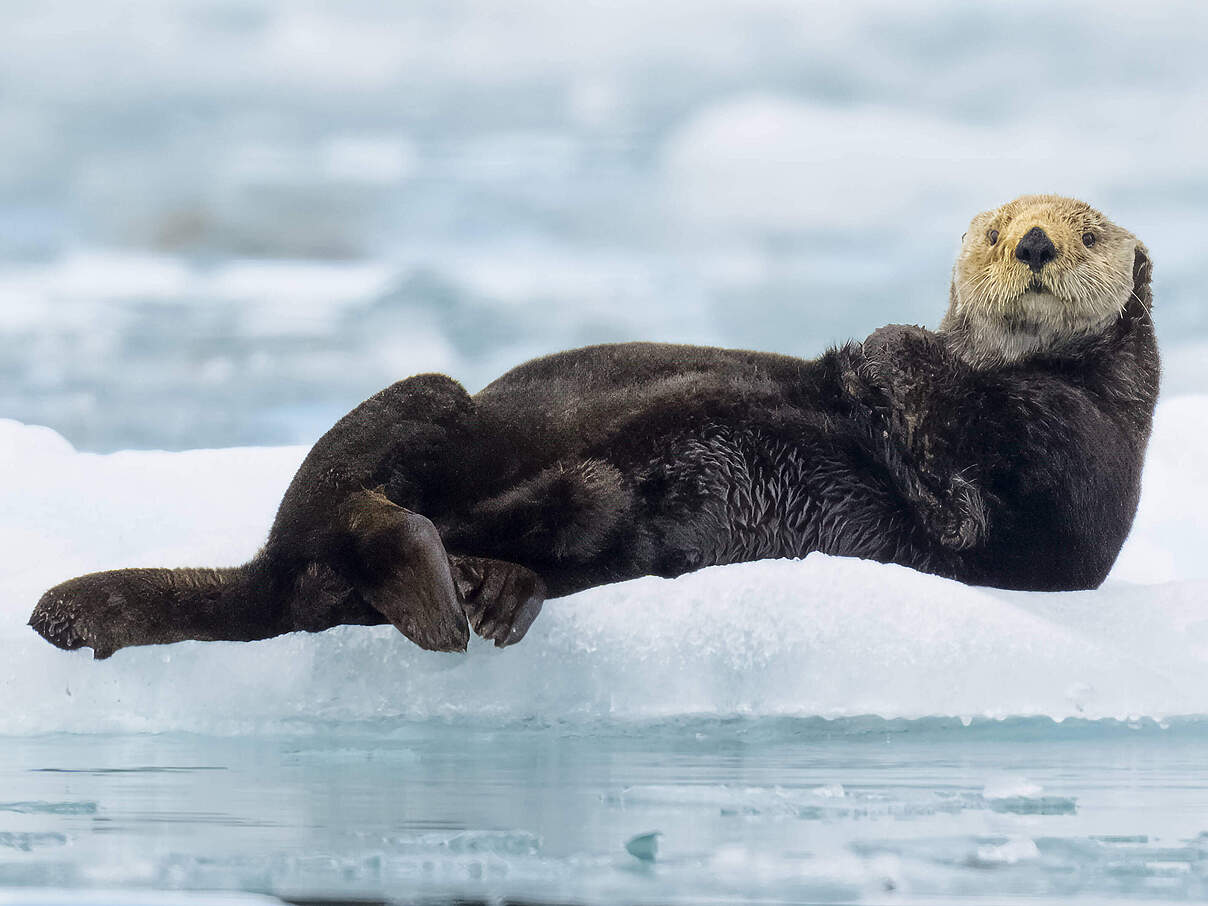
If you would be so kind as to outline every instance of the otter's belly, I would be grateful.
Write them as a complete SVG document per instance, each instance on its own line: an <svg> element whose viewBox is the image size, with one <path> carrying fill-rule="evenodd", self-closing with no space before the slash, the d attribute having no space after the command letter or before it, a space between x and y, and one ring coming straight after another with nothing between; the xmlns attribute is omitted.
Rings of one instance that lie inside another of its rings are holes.
<svg viewBox="0 0 1208 906"><path fill-rule="evenodd" d="M801 557L813 551L890 560L899 534L910 530L899 516L904 505L880 478L875 467L833 422L824 426L807 420L782 431L774 427L717 425L671 445L639 475L636 490L652 533L653 573L670 577L707 566L781 557Z"/></svg>

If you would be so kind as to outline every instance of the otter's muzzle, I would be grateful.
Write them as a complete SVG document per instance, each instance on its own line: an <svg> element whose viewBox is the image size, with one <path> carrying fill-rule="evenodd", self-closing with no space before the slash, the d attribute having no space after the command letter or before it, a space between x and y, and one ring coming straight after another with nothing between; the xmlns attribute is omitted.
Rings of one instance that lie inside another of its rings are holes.
<svg viewBox="0 0 1208 906"><path fill-rule="evenodd" d="M1032 227L1016 246L1015 257L1026 264L1034 271L1039 271L1044 264L1054 259L1057 255L1057 249L1044 231L1039 227Z"/></svg>

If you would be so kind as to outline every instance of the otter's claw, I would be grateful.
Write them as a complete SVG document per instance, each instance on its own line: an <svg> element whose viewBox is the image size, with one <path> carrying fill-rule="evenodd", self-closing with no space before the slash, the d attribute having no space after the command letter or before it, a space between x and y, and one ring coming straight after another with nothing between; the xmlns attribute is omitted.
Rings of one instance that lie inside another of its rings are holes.
<svg viewBox="0 0 1208 906"><path fill-rule="evenodd" d="M28 624L46 640L64 650L77 650L84 647L92 648L94 659L105 659L128 643L116 637L122 634L121 594L88 582L91 577L82 577L62 583L46 592L35 607ZM110 625L118 631L112 633L109 629Z"/></svg>

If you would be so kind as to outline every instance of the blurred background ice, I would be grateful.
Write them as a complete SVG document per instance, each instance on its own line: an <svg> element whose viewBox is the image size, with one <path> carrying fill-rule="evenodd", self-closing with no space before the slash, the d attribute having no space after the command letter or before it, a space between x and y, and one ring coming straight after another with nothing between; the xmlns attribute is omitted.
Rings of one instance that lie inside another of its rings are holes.
<svg viewBox="0 0 1208 906"><path fill-rule="evenodd" d="M1052 191L1084 197L1145 239L1153 252L1169 394L1204 388L1208 319L1199 297L1208 280L1208 127L1205 122L1207 7L1199 2L870 2L818 5L786 0L566 3L559 0L415 0L402 4L260 0L4 0L0 23L0 416L54 427L82 450L307 443L360 399L393 380L425 369L452 372L473 390L524 358L576 344L641 338L756 347L806 355L890 321L938 323L956 243L972 213L1027 191Z"/></svg>

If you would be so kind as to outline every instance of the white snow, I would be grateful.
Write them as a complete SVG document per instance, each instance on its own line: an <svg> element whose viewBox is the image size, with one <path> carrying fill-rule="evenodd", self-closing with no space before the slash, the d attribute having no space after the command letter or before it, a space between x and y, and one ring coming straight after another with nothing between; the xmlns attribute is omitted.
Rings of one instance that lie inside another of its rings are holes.
<svg viewBox="0 0 1208 906"><path fill-rule="evenodd" d="M893 566L821 556L710 569L669 581L649 577L550 602L523 644L501 652L475 639L467 656L419 651L390 627L346 627L318 635L296 634L260 643L194 643L126 650L104 662L52 648L24 624L44 588L80 572L134 565L218 565L238 562L255 553L304 448L81 454L51 430L0 420L0 548L6 555L0 566L0 735L55 731L192 731L222 733L295 727L299 721L447 718L560 721L669 719L689 715L1046 716L1131 719L1208 714L1208 566L1199 516L1208 504L1208 397L1179 397L1160 405L1137 523L1112 577L1098 592L1062 594L1017 593L971 587Z"/></svg>

